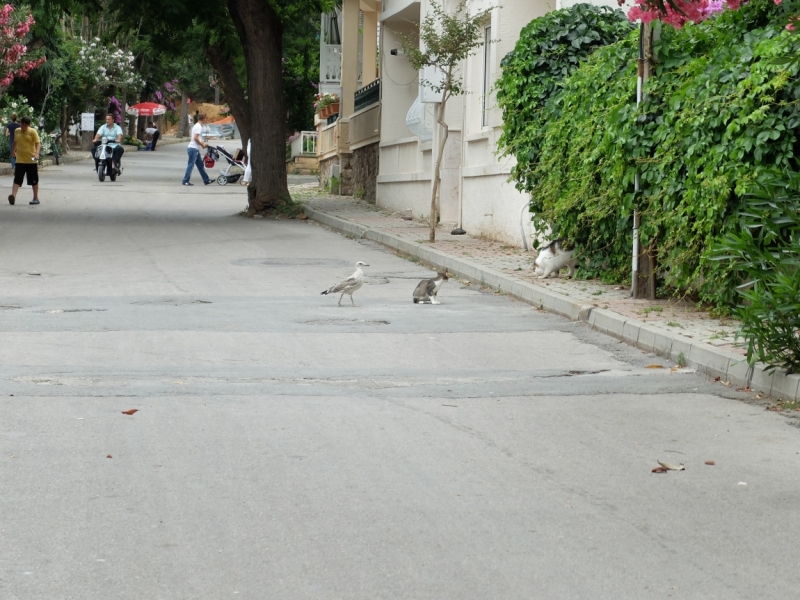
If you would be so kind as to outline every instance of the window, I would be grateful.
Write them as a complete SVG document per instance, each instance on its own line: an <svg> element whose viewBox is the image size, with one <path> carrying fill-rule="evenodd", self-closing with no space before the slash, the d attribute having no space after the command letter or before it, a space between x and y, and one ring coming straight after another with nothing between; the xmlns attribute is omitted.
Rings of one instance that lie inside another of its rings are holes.
<svg viewBox="0 0 800 600"><path fill-rule="evenodd" d="M489 126L489 96L491 89L491 63L490 59L491 49L491 25L484 27L483 62L483 84L482 91L481 124L483 128Z"/></svg>

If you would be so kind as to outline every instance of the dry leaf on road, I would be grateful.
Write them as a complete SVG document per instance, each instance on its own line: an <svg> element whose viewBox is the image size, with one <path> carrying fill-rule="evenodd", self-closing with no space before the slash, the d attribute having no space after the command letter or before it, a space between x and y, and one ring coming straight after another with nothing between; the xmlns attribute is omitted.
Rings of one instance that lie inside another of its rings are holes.
<svg viewBox="0 0 800 600"><path fill-rule="evenodd" d="M655 364L650 364L652 365L648 365L644 368L651 369L661 369L665 367L663 365Z"/></svg>
<svg viewBox="0 0 800 600"><path fill-rule="evenodd" d="M112 457L112 455L108 454L106 458L107 458L111 459Z"/></svg>
<svg viewBox="0 0 800 600"><path fill-rule="evenodd" d="M132 415L137 412L138 412L138 409L130 409L126 411L122 411L122 414L128 415Z"/></svg>
<svg viewBox="0 0 800 600"><path fill-rule="evenodd" d="M714 466L715 465L715 461L711 460L707 460L706 462L705 460L705 464L710 466Z"/></svg>
<svg viewBox="0 0 800 600"><path fill-rule="evenodd" d="M678 464L680 465L675 465L668 463L663 462L659 460L658 463L662 467L668 470L685 470L683 463Z"/></svg>
<svg viewBox="0 0 800 600"><path fill-rule="evenodd" d="M651 470L652 473L665 473L669 470L667 468L663 467L656 467Z"/></svg>

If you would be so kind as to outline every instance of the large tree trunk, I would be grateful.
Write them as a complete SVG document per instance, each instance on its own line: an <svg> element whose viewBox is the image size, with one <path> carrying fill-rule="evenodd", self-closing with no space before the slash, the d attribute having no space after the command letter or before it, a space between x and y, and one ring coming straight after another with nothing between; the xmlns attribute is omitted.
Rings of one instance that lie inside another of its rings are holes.
<svg viewBox="0 0 800 600"><path fill-rule="evenodd" d="M282 80L282 26L279 16L267 1L260 0L227 0L228 7L244 50L248 81L248 93L252 152L254 158L252 174L253 178L248 187L249 215L290 202L285 161L285 124L286 114Z"/></svg>
<svg viewBox="0 0 800 600"><path fill-rule="evenodd" d="M230 56L219 45L209 45L204 49L209 61L219 75L220 80L225 91L226 101L235 120L241 136L242 146L245 149L250 136L250 107L245 97L245 92L237 75L235 66Z"/></svg>
<svg viewBox="0 0 800 600"><path fill-rule="evenodd" d="M177 138L189 136L190 132L190 128L188 126L188 96L187 92L183 91L181 93L181 104L178 128L176 134Z"/></svg>

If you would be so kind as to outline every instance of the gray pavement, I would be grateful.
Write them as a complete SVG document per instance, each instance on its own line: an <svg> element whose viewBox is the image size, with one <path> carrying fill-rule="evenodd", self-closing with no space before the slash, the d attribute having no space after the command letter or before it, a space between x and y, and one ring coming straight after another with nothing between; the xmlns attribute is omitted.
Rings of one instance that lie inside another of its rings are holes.
<svg viewBox="0 0 800 600"><path fill-rule="evenodd" d="M735 392L587 328L504 296L450 280L440 294L441 306L412 305L411 290L429 271L369 241L348 239L310 222L241 218L246 196L241 185L180 187L186 152L182 145L126 156L124 177L101 185L83 162L43 172L40 207L29 207L23 190L15 207L0 205L0 599L437 598L647 599L652 598L792 598L800 582L791 564L800 527L800 434L792 421ZM319 292L351 273L357 259L370 263L355 309ZM658 460L686 464L686 471L652 474Z"/></svg>

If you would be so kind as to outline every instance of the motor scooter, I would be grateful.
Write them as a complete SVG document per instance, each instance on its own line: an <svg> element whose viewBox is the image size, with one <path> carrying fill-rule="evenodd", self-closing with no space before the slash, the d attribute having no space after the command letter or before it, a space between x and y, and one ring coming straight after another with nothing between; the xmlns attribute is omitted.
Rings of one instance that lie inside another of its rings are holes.
<svg viewBox="0 0 800 600"><path fill-rule="evenodd" d="M104 181L107 174L112 182L116 181L117 176L122 175L122 168L120 164L114 167L112 157L112 148L108 145L109 139L105 136L101 138L100 144L96 150L96 156L99 162L97 169L98 176L100 183Z"/></svg>

